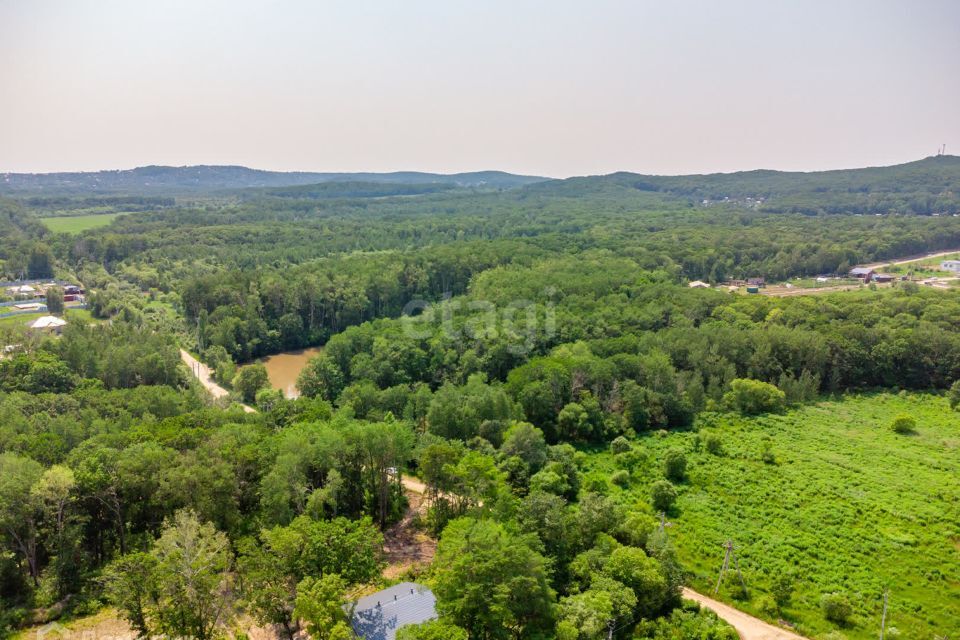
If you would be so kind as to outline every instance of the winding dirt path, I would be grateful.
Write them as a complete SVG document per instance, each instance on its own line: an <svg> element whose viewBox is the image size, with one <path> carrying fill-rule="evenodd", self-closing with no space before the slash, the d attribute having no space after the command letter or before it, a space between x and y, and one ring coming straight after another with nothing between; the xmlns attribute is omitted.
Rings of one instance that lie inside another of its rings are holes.
<svg viewBox="0 0 960 640"><path fill-rule="evenodd" d="M186 351L180 348L181 360L185 363L190 370L192 374L213 397L215 399L219 399L229 395L229 391L218 384L213 380L211 371L208 366L199 361ZM246 413L253 413L257 411L248 405L242 404L241 405Z"/></svg>
<svg viewBox="0 0 960 640"><path fill-rule="evenodd" d="M698 593L688 588L683 588L683 598L698 602L701 606L712 610L719 617L734 627L743 640L806 640L805 638L792 632L770 624L723 603Z"/></svg>

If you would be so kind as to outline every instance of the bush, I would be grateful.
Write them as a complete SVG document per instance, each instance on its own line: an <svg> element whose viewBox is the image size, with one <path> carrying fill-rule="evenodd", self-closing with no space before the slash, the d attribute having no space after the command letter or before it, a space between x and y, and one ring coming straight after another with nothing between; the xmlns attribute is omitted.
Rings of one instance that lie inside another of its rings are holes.
<svg viewBox="0 0 960 640"><path fill-rule="evenodd" d="M702 443L707 452L713 455L720 456L724 454L722 440L716 433L707 433L703 435Z"/></svg>
<svg viewBox="0 0 960 640"><path fill-rule="evenodd" d="M891 427L894 432L900 434L908 434L913 433L916 429L916 422L913 417L905 414L901 414L895 418L891 424Z"/></svg>
<svg viewBox="0 0 960 640"><path fill-rule="evenodd" d="M824 595L821 599L821 608L826 619L838 624L843 625L848 623L853 613L853 608L845 594L835 592Z"/></svg>
<svg viewBox="0 0 960 640"><path fill-rule="evenodd" d="M751 379L735 379L730 382L731 390L723 396L723 404L727 409L737 411L745 415L753 415L770 412L782 412L786 405L786 397L783 391L771 384Z"/></svg>
<svg viewBox="0 0 960 640"><path fill-rule="evenodd" d="M610 443L610 451L614 454L619 454L629 452L632 447L629 441L624 436L619 436Z"/></svg>
<svg viewBox="0 0 960 640"><path fill-rule="evenodd" d="M677 493L675 488L672 483L666 480L661 480L654 483L651 489L651 505L658 511L667 512L672 508L677 498Z"/></svg>
<svg viewBox="0 0 960 640"><path fill-rule="evenodd" d="M779 607L774 598L768 595L764 594L759 596L756 602L757 608L768 617L773 617L779 615Z"/></svg>
<svg viewBox="0 0 960 640"><path fill-rule="evenodd" d="M771 593L775 601L779 608L783 608L789 604L791 600L795 586L795 579L792 574L785 572L780 572L774 579L771 589Z"/></svg>
<svg viewBox="0 0 960 640"><path fill-rule="evenodd" d="M663 471L666 478L675 482L682 482L686 476L687 459L683 451L676 448L672 448L665 452L663 463Z"/></svg>
<svg viewBox="0 0 960 640"><path fill-rule="evenodd" d="M776 457L771 442L765 442L762 449L761 454L761 459L765 464L769 464L771 465L776 464Z"/></svg>
<svg viewBox="0 0 960 640"><path fill-rule="evenodd" d="M948 396L949 402L951 409L956 410L960 404L960 380L957 380L951 385Z"/></svg>
<svg viewBox="0 0 960 640"><path fill-rule="evenodd" d="M629 485L630 479L630 474L625 470L619 470L611 475L610 480L611 483L620 487L625 487Z"/></svg>

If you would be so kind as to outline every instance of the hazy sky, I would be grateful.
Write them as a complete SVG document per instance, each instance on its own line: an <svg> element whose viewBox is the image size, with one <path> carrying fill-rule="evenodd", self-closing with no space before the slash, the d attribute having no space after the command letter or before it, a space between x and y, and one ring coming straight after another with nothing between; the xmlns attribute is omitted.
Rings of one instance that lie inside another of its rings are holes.
<svg viewBox="0 0 960 640"><path fill-rule="evenodd" d="M628 170L653 173L726 171L750 168L815 169L898 163L934 154L941 143L960 155L960 2L955 0L639 1L416 1L0 0L0 171L93 170L155 164L236 164L279 170L385 171L407 169L447 172L488 169L557 176Z"/></svg>

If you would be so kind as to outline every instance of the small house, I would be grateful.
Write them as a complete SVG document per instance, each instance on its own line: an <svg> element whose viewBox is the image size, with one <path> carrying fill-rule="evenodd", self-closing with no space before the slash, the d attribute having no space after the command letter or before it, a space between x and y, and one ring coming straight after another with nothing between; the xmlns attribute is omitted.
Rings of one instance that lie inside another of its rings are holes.
<svg viewBox="0 0 960 640"><path fill-rule="evenodd" d="M24 285L16 286L8 288L8 292L14 296L18 296L33 297L37 294L37 289L29 285L25 284Z"/></svg>
<svg viewBox="0 0 960 640"><path fill-rule="evenodd" d="M688 283L688 288L706 289L711 288L709 284L698 280Z"/></svg>
<svg viewBox="0 0 960 640"><path fill-rule="evenodd" d="M354 603L351 625L356 636L364 640L394 640L398 629L404 626L423 623L437 617L435 596L429 588L415 583L403 582L360 599Z"/></svg>
<svg viewBox="0 0 960 640"><path fill-rule="evenodd" d="M759 287L765 287L765 278L761 277L756 277L752 278L748 278L747 283L748 286Z"/></svg>
<svg viewBox="0 0 960 640"><path fill-rule="evenodd" d="M28 326L30 329L37 330L48 331L59 334L67 323L66 321L55 316L51 316L43 316L29 323Z"/></svg>
<svg viewBox="0 0 960 640"><path fill-rule="evenodd" d="M865 283L869 283L872 279L874 274L874 270L868 267L857 267L852 269L849 273L850 276L861 280Z"/></svg>
<svg viewBox="0 0 960 640"><path fill-rule="evenodd" d="M888 274L874 274L872 278L873 282L880 283L892 283L896 278L895 276Z"/></svg>

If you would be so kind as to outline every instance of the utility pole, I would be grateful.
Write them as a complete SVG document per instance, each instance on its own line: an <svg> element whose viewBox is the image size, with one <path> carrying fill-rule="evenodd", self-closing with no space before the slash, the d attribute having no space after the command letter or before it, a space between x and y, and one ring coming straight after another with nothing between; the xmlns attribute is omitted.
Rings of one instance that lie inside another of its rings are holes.
<svg viewBox="0 0 960 640"><path fill-rule="evenodd" d="M665 528L668 527L673 526L673 522L667 522L665 512L661 511L659 514L660 520L659 528L658 529L660 533L665 533Z"/></svg>
<svg viewBox="0 0 960 640"><path fill-rule="evenodd" d="M733 558L735 567L742 586L744 590L744 594L747 595L747 588L739 564L739 560L735 552L735 548L732 540L728 540L723 546L725 549L725 554L715 590L715 595L718 594L724 575L729 568L731 556Z"/></svg>
<svg viewBox="0 0 960 640"><path fill-rule="evenodd" d="M888 600L889 589L885 589L883 595L883 605L881 627L880 636L880 640L884 640L885 630L885 621L887 612Z"/></svg>

